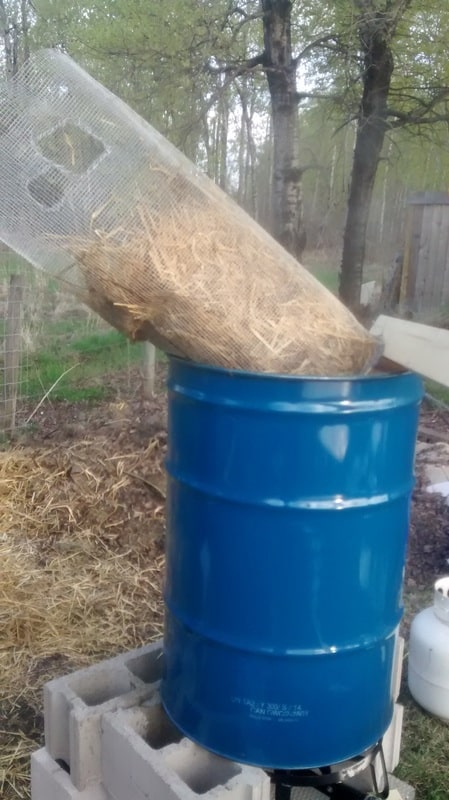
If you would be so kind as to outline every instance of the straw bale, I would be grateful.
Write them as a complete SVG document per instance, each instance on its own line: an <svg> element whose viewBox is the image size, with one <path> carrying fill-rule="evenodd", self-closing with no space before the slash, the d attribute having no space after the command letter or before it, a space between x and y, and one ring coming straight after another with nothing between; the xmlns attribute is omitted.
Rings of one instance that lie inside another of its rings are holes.
<svg viewBox="0 0 449 800"><path fill-rule="evenodd" d="M244 224L237 213L218 213L213 204L188 204L172 208L169 213L156 213L142 200L116 229L96 227L87 236L65 240L65 246L78 261L85 283L82 299L93 309L133 339L149 339L164 350L204 363L230 368L267 372L318 375L341 375L367 372L380 356L380 345L340 302L306 270L269 238L259 237L258 229Z"/></svg>

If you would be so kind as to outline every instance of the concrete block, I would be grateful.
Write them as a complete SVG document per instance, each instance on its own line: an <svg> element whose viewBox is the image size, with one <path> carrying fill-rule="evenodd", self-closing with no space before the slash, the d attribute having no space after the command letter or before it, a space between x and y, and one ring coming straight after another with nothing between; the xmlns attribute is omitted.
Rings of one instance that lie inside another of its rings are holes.
<svg viewBox="0 0 449 800"><path fill-rule="evenodd" d="M105 789L117 800L193 800L199 795L206 800L270 800L270 783L268 775L261 769L240 764L220 757L205 750L182 736L167 718L157 698L142 707L105 714L102 720L102 772Z"/></svg>
<svg viewBox="0 0 449 800"><path fill-rule="evenodd" d="M47 800L47 793L41 787L49 786L48 800L65 800L79 798L83 800L149 800L187 800L200 793L217 800L225 792L227 800L267 800L269 793L269 779L262 770L235 763L210 753L182 736L163 711L158 692L163 666L162 642L160 641L51 681L44 688L45 738L48 752L41 751L33 757L34 800ZM393 720L384 737L384 751L388 772L394 770L399 760L403 711L402 706L396 705ZM398 638L392 677L393 696L398 697L402 671L404 639ZM67 770L62 769L57 760L67 765Z"/></svg>
<svg viewBox="0 0 449 800"><path fill-rule="evenodd" d="M394 800L394 794L396 791L396 800L398 795L401 800L415 800L416 795L416 791L413 787L401 780L395 777L390 775L389 778L390 785L390 789L389 800Z"/></svg>
<svg viewBox="0 0 449 800"><path fill-rule="evenodd" d="M31 800L111 800L110 796L101 784L88 787L80 792L73 784L68 773L51 758L45 747L31 754Z"/></svg>
<svg viewBox="0 0 449 800"><path fill-rule="evenodd" d="M392 690L392 696L395 703L399 696L401 685L403 667L404 653L405 641L403 637L399 636L396 642L392 673L392 682L391 686Z"/></svg>
<svg viewBox="0 0 449 800"><path fill-rule="evenodd" d="M162 675L162 641L154 643L49 682L44 688L44 723L46 747L51 757L66 763L70 771L71 781L78 790L82 792L91 782L99 782L101 778L100 735L100 721L103 714L122 708L137 706L156 692Z"/></svg>
<svg viewBox="0 0 449 800"><path fill-rule="evenodd" d="M389 773L393 772L399 764L402 734L404 710L403 706L399 704L395 704L392 721L383 738L383 747L384 755L387 771Z"/></svg>

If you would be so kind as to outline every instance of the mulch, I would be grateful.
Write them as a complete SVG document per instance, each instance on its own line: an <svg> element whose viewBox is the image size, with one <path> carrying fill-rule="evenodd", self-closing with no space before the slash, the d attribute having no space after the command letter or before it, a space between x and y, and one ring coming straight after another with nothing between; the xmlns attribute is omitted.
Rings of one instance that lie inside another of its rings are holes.
<svg viewBox="0 0 449 800"><path fill-rule="evenodd" d="M405 590L426 589L431 587L437 578L445 574L449 574L449 507L443 496L428 493L422 479L422 475L418 473L416 486L412 496L411 517L409 534L408 555L406 565ZM433 443L449 436L449 410L432 408L425 400L421 413L418 441Z"/></svg>
<svg viewBox="0 0 449 800"><path fill-rule="evenodd" d="M113 376L111 386L115 391L117 397L116 401L96 406L79 403L48 403L38 414L31 429L21 436L19 431L19 441L23 436L27 444L36 448L47 447L51 443L67 447L81 437L106 438L114 442L116 452L125 453L143 448L148 441L156 438L160 444L160 453L164 454L166 442L166 401L164 391L165 366L159 365L156 396L150 400L143 399L137 370L134 383L136 388L133 396L129 397L129 374L122 381L119 373ZM405 589L422 589L430 587L438 577L449 572L449 507L444 498L436 494L428 494L419 474L412 498L408 551L405 578ZM419 442L449 441L449 409L435 408L425 400L421 412ZM145 483L145 469L141 475L135 473L133 482L127 486L122 500L134 509L148 507L149 495L155 495L160 487L163 500L164 486L163 477L159 476L157 480ZM163 523L159 532L163 537ZM130 531L132 541L135 533Z"/></svg>

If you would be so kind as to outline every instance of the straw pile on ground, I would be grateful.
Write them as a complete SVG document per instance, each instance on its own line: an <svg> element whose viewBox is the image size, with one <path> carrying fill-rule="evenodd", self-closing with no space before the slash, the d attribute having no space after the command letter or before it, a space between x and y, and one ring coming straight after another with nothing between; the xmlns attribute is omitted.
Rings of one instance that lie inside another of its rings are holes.
<svg viewBox="0 0 449 800"><path fill-rule="evenodd" d="M203 363L244 370L293 374L330 375L358 374L368 371L379 356L379 344L334 296L272 240L238 213L218 213L212 204L188 203L176 206L164 213L155 213L142 201L116 230L97 222L89 237L66 240L65 245L79 262L86 289L83 300L102 316L133 339L148 339L168 351Z"/></svg>
<svg viewBox="0 0 449 800"><path fill-rule="evenodd" d="M119 454L113 452L113 440L98 439L79 442L66 449L15 449L0 453L0 498L2 511L0 526L0 772L0 798L6 799L29 796L29 752L37 748L42 732L42 685L46 680L159 637L162 630L162 611L160 581L163 568L162 544L150 531L161 531L163 524L163 501L148 490L145 476L161 471L161 447L157 438L138 451ZM133 509L124 499L136 482L136 475L145 493Z"/></svg>

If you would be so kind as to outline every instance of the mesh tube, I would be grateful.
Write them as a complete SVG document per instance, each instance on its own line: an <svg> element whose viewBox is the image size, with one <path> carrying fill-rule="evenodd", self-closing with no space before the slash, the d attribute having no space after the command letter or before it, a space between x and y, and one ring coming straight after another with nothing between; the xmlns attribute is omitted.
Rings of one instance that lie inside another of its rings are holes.
<svg viewBox="0 0 449 800"><path fill-rule="evenodd" d="M356 374L366 372L379 357L379 344L341 303L243 211L161 135L62 53L44 50L30 59L15 78L0 88L0 238L35 265L53 275L114 326L133 339L147 339L170 352L208 364L255 371L317 375Z"/></svg>

